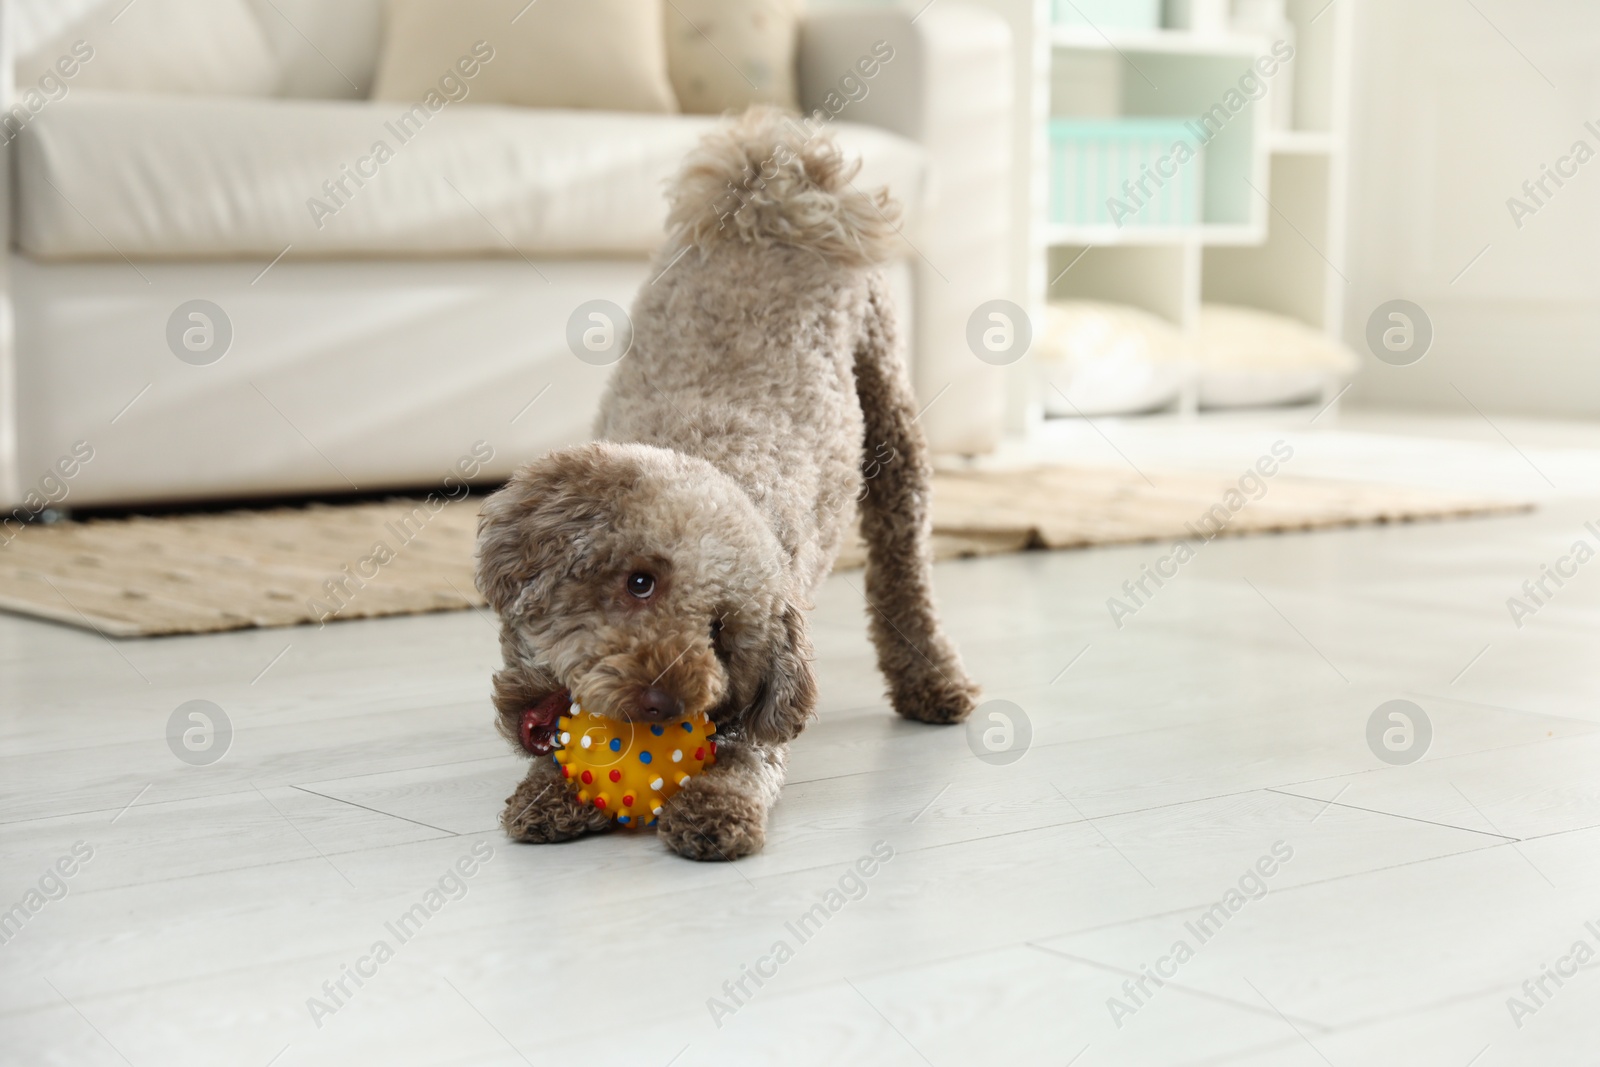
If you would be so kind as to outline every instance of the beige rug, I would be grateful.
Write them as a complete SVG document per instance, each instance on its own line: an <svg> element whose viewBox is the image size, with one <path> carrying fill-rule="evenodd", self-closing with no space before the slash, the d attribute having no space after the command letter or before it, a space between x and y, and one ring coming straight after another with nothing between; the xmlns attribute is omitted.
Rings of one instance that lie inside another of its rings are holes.
<svg viewBox="0 0 1600 1067"><path fill-rule="evenodd" d="M77 625L118 637L207 632L482 607L471 576L477 497L431 509L420 500L76 522L23 528L0 552L0 609ZM1447 496L1401 488L1276 477L1263 496L1228 514L1236 484L1225 478L1192 473L1140 475L1113 469L1053 467L1019 471L939 473L935 485L936 553L941 559L1019 551L1201 537L1222 527L1223 536L1508 513L1531 508L1526 502ZM841 570L864 564L860 544L848 546L837 565Z"/></svg>

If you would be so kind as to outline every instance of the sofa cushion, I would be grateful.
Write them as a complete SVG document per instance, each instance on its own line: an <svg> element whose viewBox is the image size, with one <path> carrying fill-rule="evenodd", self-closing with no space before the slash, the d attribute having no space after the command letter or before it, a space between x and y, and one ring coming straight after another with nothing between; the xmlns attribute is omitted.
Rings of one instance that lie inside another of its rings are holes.
<svg viewBox="0 0 1600 1067"><path fill-rule="evenodd" d="M583 108L661 113L679 110L667 72L660 0L412 0L388 0L382 57L372 95L377 100L412 100L421 95L466 54L486 51L498 61L483 66L477 97L483 102L546 108Z"/></svg>
<svg viewBox="0 0 1600 1067"><path fill-rule="evenodd" d="M18 139L18 242L23 252L40 260L95 259L274 257L292 244L292 258L394 255L453 256L520 253L553 255L643 254L661 245L666 211L663 187L688 151L717 120L711 118L447 105L435 113L390 102L256 100L77 92L37 114ZM920 146L883 130L833 123L845 151L864 159L861 188L887 184L905 204L911 233L924 197L925 158Z"/></svg>
<svg viewBox="0 0 1600 1067"><path fill-rule="evenodd" d="M705 115L741 110L754 103L767 103L789 108L797 106L796 53L802 0L672 0L665 13L668 67L681 111Z"/></svg>
<svg viewBox="0 0 1600 1067"><path fill-rule="evenodd" d="M224 95L271 96L277 88L282 73L264 30L247 0L141 0L132 4L119 0L19 0L14 16L20 28L15 74L18 86L25 88L49 77L62 57L74 54L73 45L80 41L89 46L89 54L71 80L71 89Z"/></svg>

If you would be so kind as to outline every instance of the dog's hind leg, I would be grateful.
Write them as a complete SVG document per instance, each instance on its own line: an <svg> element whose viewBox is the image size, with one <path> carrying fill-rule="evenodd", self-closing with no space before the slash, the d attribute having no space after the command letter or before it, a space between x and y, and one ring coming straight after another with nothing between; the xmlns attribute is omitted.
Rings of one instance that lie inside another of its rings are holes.
<svg viewBox="0 0 1600 1067"><path fill-rule="evenodd" d="M864 419L864 495L861 501L861 527L869 555L865 582L871 633L894 708L903 717L931 723L958 723L972 712L979 690L966 674L955 649L940 626L932 592L931 467L901 353L891 300L884 277L875 274L854 360L856 388Z"/></svg>

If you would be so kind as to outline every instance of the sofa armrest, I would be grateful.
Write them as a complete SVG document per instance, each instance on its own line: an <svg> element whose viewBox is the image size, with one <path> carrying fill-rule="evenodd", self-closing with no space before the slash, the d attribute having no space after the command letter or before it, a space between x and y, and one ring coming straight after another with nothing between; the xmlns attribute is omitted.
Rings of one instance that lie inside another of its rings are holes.
<svg viewBox="0 0 1600 1067"><path fill-rule="evenodd" d="M931 179L917 229L906 235L915 253L916 303L911 356L912 378L922 405L932 404L921 421L931 446L939 452L986 453L1000 441L1006 421L1007 370L978 361L967 343L967 321L983 302L1013 295L1010 262L1013 89L1011 33L1006 21L987 9L942 0L921 10L838 10L809 14L802 23L798 62L800 100L804 110L883 128L920 143L927 155ZM882 59L885 43L893 55L885 62L860 65L865 58Z"/></svg>

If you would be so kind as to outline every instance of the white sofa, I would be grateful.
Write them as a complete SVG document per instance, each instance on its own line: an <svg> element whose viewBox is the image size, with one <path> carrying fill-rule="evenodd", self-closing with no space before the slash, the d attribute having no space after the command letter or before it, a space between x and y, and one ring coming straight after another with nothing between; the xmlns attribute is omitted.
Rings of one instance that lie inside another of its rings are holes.
<svg viewBox="0 0 1600 1067"><path fill-rule="evenodd" d="M384 489L436 485L482 440L494 450L475 477L494 480L543 449L584 439L608 370L578 360L567 343L569 317L590 299L629 305L663 236L663 182L713 118L449 106L318 229L306 207L406 106L365 100L381 45L381 0L252 0L283 69L275 96L222 98L76 90L31 111L16 90L10 56L29 52L27 8L70 0L0 0L6 108L15 108L4 173L11 205L0 356L0 495L5 511L45 496L59 507ZM866 166L861 183L888 183L907 206L907 257L899 268L915 379L925 403L941 396L922 420L935 449L975 453L992 447L1003 429L1003 373L967 351L966 320L977 305L1007 290L1010 44L1005 24L989 13L948 0L919 15L885 10L809 14L802 27L799 63L801 105L815 109L876 40L890 41L896 56L830 126ZM168 346L169 321L181 304L200 299L222 308L233 337L225 357L203 366L180 360ZM62 462L81 441L93 452L89 462Z"/></svg>

